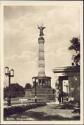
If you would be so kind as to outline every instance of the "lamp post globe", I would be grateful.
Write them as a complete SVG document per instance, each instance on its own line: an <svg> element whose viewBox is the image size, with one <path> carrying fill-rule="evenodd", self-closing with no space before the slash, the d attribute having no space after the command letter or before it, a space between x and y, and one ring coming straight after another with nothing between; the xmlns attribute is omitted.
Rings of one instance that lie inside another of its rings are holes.
<svg viewBox="0 0 84 125"><path fill-rule="evenodd" d="M14 77L14 69L9 69L9 67L5 67L5 75L8 76L9 82L9 89L8 93L9 91L8 98L8 106L11 106L11 94L10 87L11 81L11 77Z"/></svg>

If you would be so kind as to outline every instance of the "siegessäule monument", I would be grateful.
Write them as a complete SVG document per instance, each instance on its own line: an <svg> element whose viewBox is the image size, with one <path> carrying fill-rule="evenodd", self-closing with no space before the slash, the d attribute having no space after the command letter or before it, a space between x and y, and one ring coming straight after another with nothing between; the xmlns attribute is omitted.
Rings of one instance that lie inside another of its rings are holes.
<svg viewBox="0 0 84 125"><path fill-rule="evenodd" d="M40 31L38 39L39 48L38 53L38 75L34 77L32 77L33 87L31 91L31 97L36 97L37 99L37 101L45 101L46 102L54 100L55 96L54 98L54 91L51 87L51 77L47 76L46 77L45 70L45 63L44 48L44 44L45 42L43 30L46 28L42 26L38 26L39 31Z"/></svg>

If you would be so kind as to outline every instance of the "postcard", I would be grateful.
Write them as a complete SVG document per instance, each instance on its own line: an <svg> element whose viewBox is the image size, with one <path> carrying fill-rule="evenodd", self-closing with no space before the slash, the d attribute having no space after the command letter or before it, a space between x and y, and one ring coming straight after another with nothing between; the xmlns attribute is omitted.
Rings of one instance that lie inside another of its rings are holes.
<svg viewBox="0 0 84 125"><path fill-rule="evenodd" d="M16 1L9 1L7 2L2 2L0 5L1 14L0 16L1 24L0 22L1 32L0 30L1 38L1 72L1 123L4 124L64 124L83 124L83 5L82 1L38 1L20 1L22 2Z"/></svg>

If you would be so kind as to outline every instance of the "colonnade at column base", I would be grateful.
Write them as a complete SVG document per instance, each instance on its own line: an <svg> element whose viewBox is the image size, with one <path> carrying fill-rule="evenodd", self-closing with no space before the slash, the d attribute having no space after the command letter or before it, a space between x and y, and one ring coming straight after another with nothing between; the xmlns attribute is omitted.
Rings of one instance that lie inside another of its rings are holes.
<svg viewBox="0 0 84 125"><path fill-rule="evenodd" d="M30 90L26 91L26 97L30 98L34 98L36 96L37 97L37 101L45 102L49 102L55 100L55 95L54 91L51 86L51 77L46 76L42 77L36 76L38 77L34 77L32 78L33 82L33 86L30 91L28 91Z"/></svg>

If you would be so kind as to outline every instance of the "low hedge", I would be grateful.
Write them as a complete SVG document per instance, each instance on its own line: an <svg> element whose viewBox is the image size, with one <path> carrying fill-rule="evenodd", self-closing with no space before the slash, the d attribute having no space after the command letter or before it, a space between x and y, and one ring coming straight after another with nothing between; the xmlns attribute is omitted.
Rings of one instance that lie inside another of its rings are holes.
<svg viewBox="0 0 84 125"><path fill-rule="evenodd" d="M35 108L42 106L45 106L47 104L43 102L41 103L32 103L25 105L13 106L5 108L4 109L4 117L7 117L11 115L20 113L25 112L25 111L30 109Z"/></svg>

